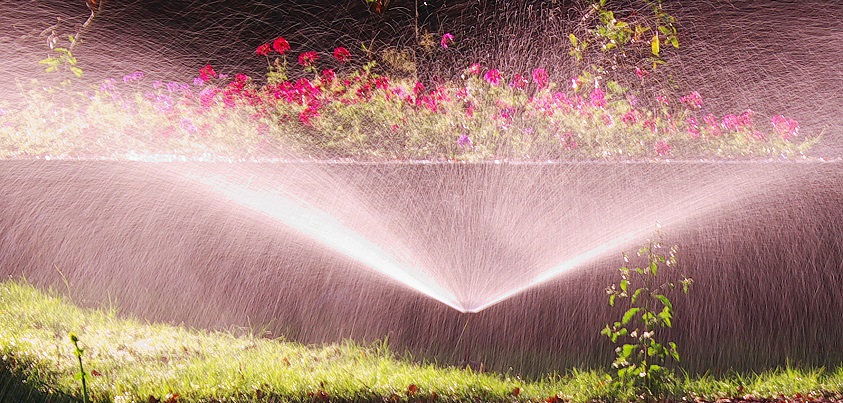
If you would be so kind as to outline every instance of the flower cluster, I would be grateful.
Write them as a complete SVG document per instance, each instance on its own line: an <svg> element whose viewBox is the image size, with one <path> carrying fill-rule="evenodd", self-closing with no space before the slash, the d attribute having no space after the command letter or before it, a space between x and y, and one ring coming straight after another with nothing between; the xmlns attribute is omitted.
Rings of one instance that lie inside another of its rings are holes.
<svg viewBox="0 0 843 403"><path fill-rule="evenodd" d="M240 74L219 74L210 64L199 68L193 84L156 81L139 97L145 74L139 71L123 76L123 85L114 79L105 80L74 119L57 114L42 121L55 123L79 150L92 150L105 143L94 134L121 136L126 148L155 152L187 152L192 147L222 155L252 156L283 153L304 154L320 158L391 159L535 159L730 158L801 155L816 140L800 137L798 121L777 114L765 131L752 111L718 117L703 111L703 96L695 90L675 99L666 94L637 93L587 72L564 81L567 85L557 85L545 68L537 67L527 72L506 72L474 63L466 69L460 81L432 85L406 79L395 80L367 69L354 70L343 66L355 57L345 47L336 47L332 54L342 69L322 68L317 51L301 51L296 58L304 73L292 81L284 74L271 76L287 66L272 62L265 83ZM254 54L268 58L274 53L283 59L292 47L282 36L256 47ZM13 111L2 116L1 131L39 132ZM442 36L442 47L453 45L453 36ZM646 72L635 72L642 81L648 78ZM55 144L56 140L44 137L44 143Z"/></svg>

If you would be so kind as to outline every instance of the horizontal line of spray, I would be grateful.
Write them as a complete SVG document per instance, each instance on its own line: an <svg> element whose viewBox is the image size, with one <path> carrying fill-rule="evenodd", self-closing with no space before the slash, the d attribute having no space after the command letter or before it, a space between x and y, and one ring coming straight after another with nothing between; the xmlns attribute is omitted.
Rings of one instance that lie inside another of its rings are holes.
<svg viewBox="0 0 843 403"><path fill-rule="evenodd" d="M389 253L376 244L344 225L331 215L297 198L293 195L284 194L280 188L269 191L258 191L234 183L219 176L186 175L191 179L203 184L238 204L264 214L295 230L329 248L363 264L367 267L412 289L430 297L460 312L466 311L452 293L431 279L420 277L425 275L397 260Z"/></svg>

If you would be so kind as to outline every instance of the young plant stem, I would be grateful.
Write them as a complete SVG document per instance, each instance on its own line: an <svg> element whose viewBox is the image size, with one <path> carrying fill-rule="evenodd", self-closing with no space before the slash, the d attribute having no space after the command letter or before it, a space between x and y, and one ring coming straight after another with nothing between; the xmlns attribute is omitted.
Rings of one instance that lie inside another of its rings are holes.
<svg viewBox="0 0 843 403"><path fill-rule="evenodd" d="M79 29L76 33L73 38L68 49L71 53L75 46L79 41L83 33L85 33L95 18L101 13L104 8L105 4L107 0L86 0L86 4L90 10L91 14Z"/></svg>
<svg viewBox="0 0 843 403"><path fill-rule="evenodd" d="M87 403L90 401L87 389L86 376L83 365L82 358L83 350L79 347L78 342L78 338L75 333L70 332L70 338L74 345L75 349L74 353L77 358L80 370L80 375L82 384L83 394L83 403Z"/></svg>

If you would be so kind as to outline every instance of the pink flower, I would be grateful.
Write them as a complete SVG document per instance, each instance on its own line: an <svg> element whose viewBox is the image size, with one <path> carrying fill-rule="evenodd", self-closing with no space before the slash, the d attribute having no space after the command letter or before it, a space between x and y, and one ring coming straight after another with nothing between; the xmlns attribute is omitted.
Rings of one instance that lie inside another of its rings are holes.
<svg viewBox="0 0 843 403"><path fill-rule="evenodd" d="M669 99L665 96L661 95L657 95L659 96L656 96L656 100L666 106L669 106Z"/></svg>
<svg viewBox="0 0 843 403"><path fill-rule="evenodd" d="M667 156L672 147L664 140L658 140L654 145L654 149L657 154L657 155L662 157Z"/></svg>
<svg viewBox="0 0 843 403"><path fill-rule="evenodd" d="M752 126L754 123L752 117L754 114L754 110L753 112L750 108L738 116L738 124L745 127Z"/></svg>
<svg viewBox="0 0 843 403"><path fill-rule="evenodd" d="M473 75L478 75L481 73L482 67L479 63L473 63L466 71L467 73Z"/></svg>
<svg viewBox="0 0 843 403"><path fill-rule="evenodd" d="M687 130L691 137L696 138L700 137L701 133L699 128L697 119L693 117L691 117L686 120L687 126L688 124Z"/></svg>
<svg viewBox="0 0 843 403"><path fill-rule="evenodd" d="M313 65L319 58L318 54L314 51L308 51L300 54L298 58L298 64L305 67L312 67Z"/></svg>
<svg viewBox="0 0 843 403"><path fill-rule="evenodd" d="M728 114L723 117L722 121L722 125L726 130L731 131L735 131L739 130L740 126L737 115L732 114Z"/></svg>
<svg viewBox="0 0 843 403"><path fill-rule="evenodd" d="M351 58L351 53L346 48L342 47L338 47L333 50L333 55L339 62L344 63L348 62Z"/></svg>
<svg viewBox="0 0 843 403"><path fill-rule="evenodd" d="M623 115L622 118L622 122L627 125L629 126L633 125L638 122L638 115L636 111L635 110L631 110Z"/></svg>
<svg viewBox="0 0 843 403"><path fill-rule="evenodd" d="M260 56L266 56L271 52L271 48L269 44L268 43L264 43L257 47L255 53Z"/></svg>
<svg viewBox="0 0 843 403"><path fill-rule="evenodd" d="M511 83L509 84L510 88L514 88L517 89L522 90L526 87L527 83L527 79L523 76L520 74L515 74Z"/></svg>
<svg viewBox="0 0 843 403"><path fill-rule="evenodd" d="M549 79L547 73L543 68L537 68L532 71L532 77L536 84L539 89L540 90L546 87L549 83Z"/></svg>
<svg viewBox="0 0 843 403"><path fill-rule="evenodd" d="M606 106L607 102L605 99L605 93L599 88L595 88L591 93L589 97L591 105L595 107L602 108Z"/></svg>
<svg viewBox="0 0 843 403"><path fill-rule="evenodd" d="M699 109L703 107L703 100L699 92L695 91L691 93L680 98L680 102L684 103L689 107L693 109Z"/></svg>
<svg viewBox="0 0 843 403"><path fill-rule="evenodd" d="M290 46L288 42L283 37L279 36L274 40L272 44L272 48L277 52L283 55L284 54L289 50L290 50Z"/></svg>
<svg viewBox="0 0 843 403"><path fill-rule="evenodd" d="M212 78L216 78L218 75L214 70L210 64L206 64L204 67L200 68L199 73L200 78L204 81L206 82L210 80Z"/></svg>
<svg viewBox="0 0 843 403"><path fill-rule="evenodd" d="M416 82L413 88L413 92L417 97L423 93L425 89L425 86L420 82Z"/></svg>
<svg viewBox="0 0 843 403"><path fill-rule="evenodd" d="M635 72L637 76L639 79L643 79L649 76L650 73L648 71L644 70L639 67L636 67Z"/></svg>
<svg viewBox="0 0 843 403"><path fill-rule="evenodd" d="M454 39L454 35L450 33L445 33L442 37L440 43L442 47L446 49L448 48L450 43L453 43Z"/></svg>
<svg viewBox="0 0 843 403"><path fill-rule="evenodd" d="M492 69L485 73L484 78L484 80L493 85L498 85L501 78L501 75L498 69Z"/></svg>
<svg viewBox="0 0 843 403"><path fill-rule="evenodd" d="M649 129L653 133L657 132L657 128L655 122L649 119L646 119L642 124L644 127Z"/></svg>
<svg viewBox="0 0 843 403"><path fill-rule="evenodd" d="M796 120L787 118L782 115L777 115L772 118L772 124L776 130L784 141L790 141L798 135L799 128L799 124Z"/></svg>
<svg viewBox="0 0 843 403"><path fill-rule="evenodd" d="M333 69L327 69L323 70L321 75L322 81L326 83L330 83L333 82L336 77L336 75Z"/></svg>

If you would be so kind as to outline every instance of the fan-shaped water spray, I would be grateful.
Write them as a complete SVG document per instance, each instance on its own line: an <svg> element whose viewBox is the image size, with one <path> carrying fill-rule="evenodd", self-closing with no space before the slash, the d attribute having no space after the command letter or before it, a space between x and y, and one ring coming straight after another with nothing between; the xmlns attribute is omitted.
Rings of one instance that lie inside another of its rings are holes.
<svg viewBox="0 0 843 403"><path fill-rule="evenodd" d="M739 358L713 356L712 351L737 340L760 351L745 334L754 319L772 333L779 315L807 330L763 339L786 355L835 360L837 316L821 309L817 297L840 283L839 161L780 161L775 148L761 161L669 161L670 151L657 137L683 122L668 113L663 126L644 126L645 117L624 114L657 161L522 162L554 154L542 147L577 148L565 127L519 127L518 108L501 106L495 115L476 121L501 124L502 133L518 134L523 142L546 136L549 144L531 149L520 161L454 163L437 160L476 149L493 158L519 145L505 138L482 144L482 132L465 129L459 119L436 127L447 147L429 147L436 162L384 161L371 163L330 160L374 137L376 149L366 156L400 155L407 142L395 141L393 125L402 121L372 120L369 109L349 110L331 123L354 135L328 138L304 121L297 140L319 142L328 148L312 158L304 146L270 155L271 163L242 162L263 154L254 150L288 145L260 130L246 132L238 124L265 113L274 125L303 118L295 108L291 116L266 112L225 114L229 106L220 100L220 110L198 110L211 123L254 142L243 148L245 157L219 157L241 162L212 164L97 163L84 160L126 156L117 142L154 146L172 140L179 150L202 150L201 157L216 160L214 147L199 145L205 134L188 119L167 120L167 134L148 140L144 134L121 132L114 144L94 140L80 150L55 153L34 139L42 136L36 119L13 128L20 144L36 144L31 151L1 150L8 156L71 155L84 161L3 161L0 253L4 272L58 285L56 268L79 288L85 302L106 299L100 291L121 295L124 305L149 318L220 327L271 324L273 333L312 342L393 335L394 340L423 353L463 342L456 312L475 314L477 354L484 348L501 369L515 362L538 371L594 361L600 350L593 330L605 323L605 301L600 298L606 268L616 266L613 257L648 236L658 221L669 235L690 243L690 269L707 293L718 297L698 300L688 306L695 315L679 337L701 347L695 363L730 366ZM545 67L570 98L590 96L567 83L585 68L570 56L568 30L586 9L566 8L563 2L508 3L475 1L440 7L440 28L455 20L463 24L447 52L437 46L414 54L403 47L425 33L412 33L414 13L409 8L394 8L398 14L377 16L363 5L253 2L254 9L221 2L132 2L100 20L78 49L79 60L89 61L79 96L99 102L102 75L116 78L140 68L149 74L147 81L174 77L190 83L198 67L210 63L229 73L244 71L261 78L271 60L255 56L255 47L283 33L299 51L366 42L365 55L396 65L408 56L417 70L402 71L425 83L429 92L476 61L506 76ZM836 156L841 125L840 6L818 2L771 4L728 0L672 5L685 35L673 63L654 69L650 78L630 74L631 85L655 96L674 84L688 84L707 99L703 108L693 112L702 118L752 108L742 117L768 122L771 116L784 112L802 122L800 137L824 133L817 154ZM21 93L21 85L43 68L37 62L46 52L39 34L54 23L56 14L73 14L62 2L0 4L0 54L16 78L1 88L0 117L9 104L30 96L64 130L72 124L82 127L77 137L87 140L87 128L97 122L116 131L141 115L127 95L100 109L68 112L62 90ZM706 123L712 131L693 145L717 155L745 157L712 145L755 146L764 133L727 140L716 134L727 120ZM756 302L765 287L804 305L807 316L794 314L797 309ZM573 115L571 125L596 121L601 127L628 128L610 115ZM408 102L390 113L427 112L421 101ZM601 114L601 98L571 104ZM117 119L96 112L131 104ZM205 83L185 84L196 102ZM48 133L48 145L61 148L67 139ZM294 79L323 73L290 69ZM174 116L168 102L148 104ZM271 159L282 156L307 157L307 162ZM396 32L394 41L369 32ZM800 337L811 340L810 347L793 346ZM636 98L615 99L632 109ZM773 352L758 362L777 363ZM804 38L823 38L814 48ZM157 80L156 90L174 92ZM514 87L487 85L491 92ZM593 82L609 91L605 78ZM789 285L785 272L800 278Z"/></svg>

